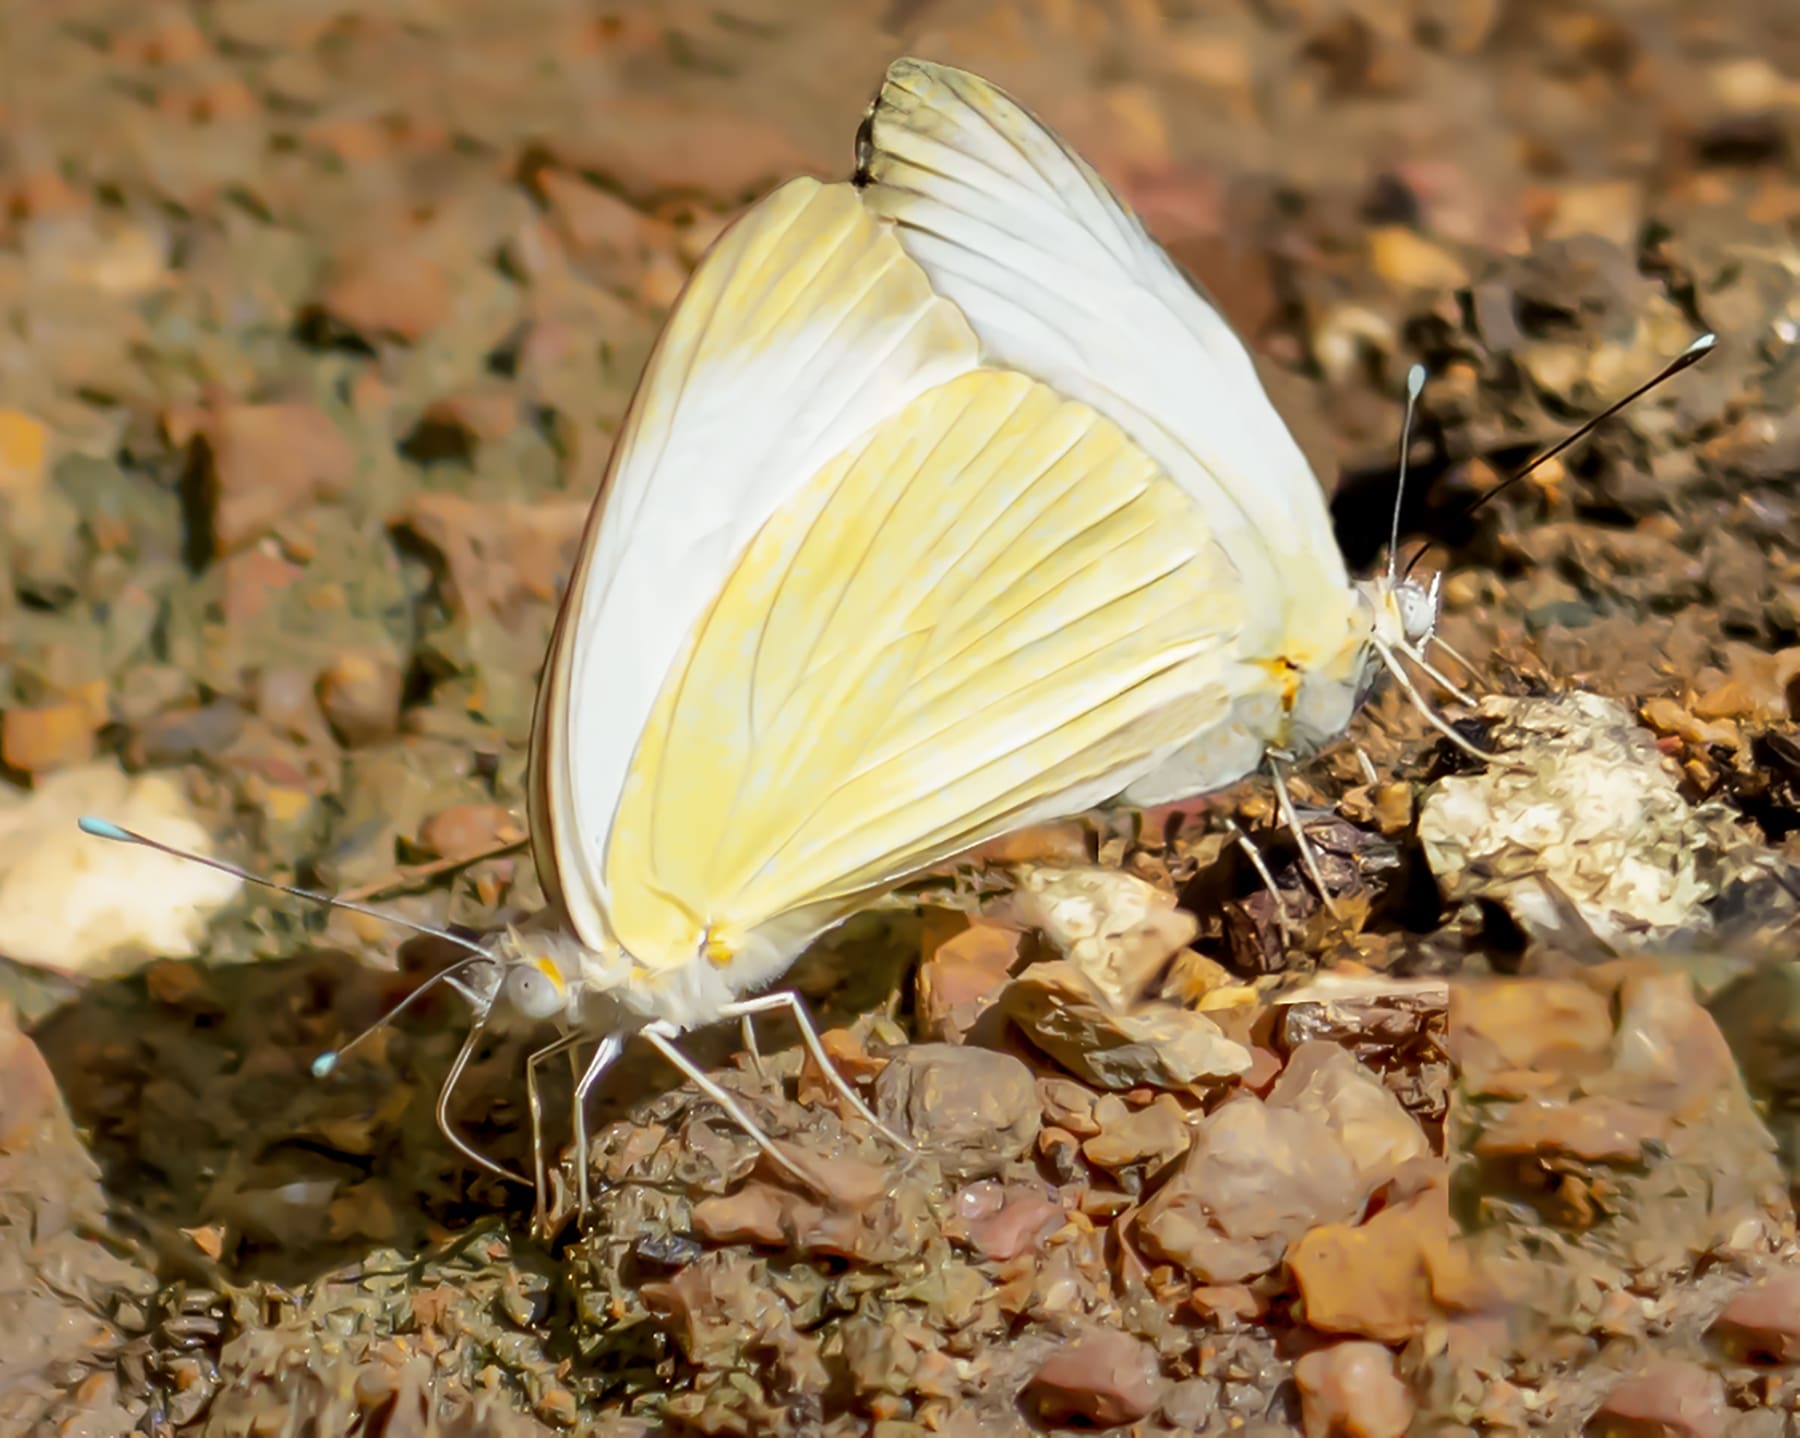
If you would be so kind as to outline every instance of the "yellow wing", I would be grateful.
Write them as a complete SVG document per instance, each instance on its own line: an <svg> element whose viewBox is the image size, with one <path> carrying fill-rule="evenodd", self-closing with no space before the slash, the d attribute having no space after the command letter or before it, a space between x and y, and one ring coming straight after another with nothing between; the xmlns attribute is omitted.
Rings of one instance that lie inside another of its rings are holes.
<svg viewBox="0 0 1800 1438"><path fill-rule="evenodd" d="M658 693L625 780L605 859L613 931L628 953L651 970L684 964L703 946L725 963L761 930L800 912L832 919L860 895L1010 828L1086 808L1118 792L1231 707L1234 641L1244 615L1240 583L1193 501L1109 420L1018 373L982 369L935 387L818 471L756 534L695 630L687 654Z"/></svg>
<svg viewBox="0 0 1800 1438"><path fill-rule="evenodd" d="M975 339L958 311L935 293L886 225L870 216L852 187L801 179L780 187L727 230L702 261L676 304L635 395L587 527L541 680L533 729L529 798L534 850L544 886L589 948L606 948L611 940L604 857L622 783L651 709L702 616L757 531L829 461L919 395L979 363Z"/></svg>

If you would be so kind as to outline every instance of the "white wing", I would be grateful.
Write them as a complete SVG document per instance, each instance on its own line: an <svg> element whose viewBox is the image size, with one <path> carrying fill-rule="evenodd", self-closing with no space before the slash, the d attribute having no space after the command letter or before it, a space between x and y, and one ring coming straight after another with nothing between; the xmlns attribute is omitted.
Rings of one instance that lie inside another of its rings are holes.
<svg viewBox="0 0 1800 1438"><path fill-rule="evenodd" d="M890 229L873 220L851 187L797 179L774 192L734 225L704 258L674 309L633 401L593 510L541 681L534 724L529 802L536 859L546 890L561 904L577 936L592 949L610 945L604 850L627 770L669 669L749 541L789 495L862 434L923 392L975 367L978 347L965 321L905 255Z"/></svg>
<svg viewBox="0 0 1800 1438"><path fill-rule="evenodd" d="M984 359L1042 379L1116 422L1194 498L1253 596L1268 598L1245 641L1273 640L1264 653L1281 653L1322 603L1332 611L1334 634L1352 597L1320 487L1291 435L1267 399L1246 351L1223 318L1148 235L1139 220L1059 137L1000 90L971 74L913 59L894 62L858 137L858 183L871 210L894 222L905 250L925 269L935 289L961 307L980 339Z"/></svg>

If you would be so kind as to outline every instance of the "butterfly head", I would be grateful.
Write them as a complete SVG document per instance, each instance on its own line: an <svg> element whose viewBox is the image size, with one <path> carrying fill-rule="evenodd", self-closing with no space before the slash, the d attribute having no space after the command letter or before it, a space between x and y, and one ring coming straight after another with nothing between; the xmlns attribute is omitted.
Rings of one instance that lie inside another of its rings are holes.
<svg viewBox="0 0 1800 1438"><path fill-rule="evenodd" d="M1416 652L1435 632L1440 610L1441 574L1433 575L1428 583L1386 574L1356 584L1357 592L1367 611L1369 628L1368 639L1360 648L1355 686L1357 706L1367 698L1384 668L1380 651Z"/></svg>
<svg viewBox="0 0 1800 1438"><path fill-rule="evenodd" d="M499 1017L538 1022L572 1012L578 1003L582 977L574 945L552 932L528 932L511 927L494 942L493 952L498 972L491 1005Z"/></svg>
<svg viewBox="0 0 1800 1438"><path fill-rule="evenodd" d="M1371 612L1372 630L1378 640L1396 647L1415 649L1425 643L1435 631L1440 609L1441 574L1435 574L1427 584L1415 579L1385 575L1358 584L1357 588Z"/></svg>

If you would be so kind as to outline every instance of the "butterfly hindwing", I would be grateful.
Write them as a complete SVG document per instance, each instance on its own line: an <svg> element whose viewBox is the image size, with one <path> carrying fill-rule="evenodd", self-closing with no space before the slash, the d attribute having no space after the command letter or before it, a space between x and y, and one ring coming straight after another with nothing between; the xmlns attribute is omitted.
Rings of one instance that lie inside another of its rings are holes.
<svg viewBox="0 0 1800 1438"><path fill-rule="evenodd" d="M700 624L686 659L658 695L624 789L607 859L616 933L634 955L691 956L703 934L731 944L785 914L876 887L1025 822L1079 810L1112 795L1224 706L1231 650L1242 615L1233 574L1197 507L1115 425L1018 373L979 370L930 391L820 470L756 535Z"/></svg>

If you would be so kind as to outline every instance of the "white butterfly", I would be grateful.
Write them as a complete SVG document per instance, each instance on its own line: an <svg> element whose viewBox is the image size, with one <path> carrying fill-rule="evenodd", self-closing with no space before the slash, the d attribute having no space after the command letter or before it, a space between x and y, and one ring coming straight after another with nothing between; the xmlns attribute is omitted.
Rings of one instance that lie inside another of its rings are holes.
<svg viewBox="0 0 1800 1438"><path fill-rule="evenodd" d="M907 877L1009 830L1111 804L1153 805L1219 788L1283 757L1309 754L1343 730L1382 663L1418 698L1396 656L1420 657L1436 616L1435 592L1394 575L1353 585L1335 545L1321 491L1228 326L1092 170L1043 124L977 77L911 59L894 64L859 133L853 182L790 181L751 209L705 255L673 310L630 408L588 523L539 686L527 796L535 858L549 907L439 974L469 999L478 1016L439 1095L439 1124L472 1160L513 1179L455 1133L449 1101L484 1031L509 1020L556 1021L560 1035L526 1064L540 1216L547 1200L537 1073L549 1057L594 1044L575 1087L575 1152L586 1157L585 1097L633 1033L643 1035L798 1177L807 1177L673 1041L688 1028L790 1008L819 1067L872 1126L880 1123L833 1067L795 994L768 990L810 940ZM163 847L102 820L83 820L91 834ZM585 1161L577 1163L580 1211L588 1210ZM1300 830L1276 770L1284 817ZM350 1044L314 1065L329 1073Z"/></svg>
<svg viewBox="0 0 1800 1438"><path fill-rule="evenodd" d="M1154 805L1220 788L1267 765L1283 815L1311 859L1278 766L1340 735L1383 667L1452 742L1472 747L1425 703L1401 659L1458 693L1420 652L1434 634L1437 593L1396 573L1353 584L1336 547L1321 490L1226 322L1085 162L1013 100L975 76L916 60L894 63L859 132L853 182L793 180L752 208L706 254L677 302L631 405L589 520L539 686L527 794L535 858L551 907L438 975L469 998L478 1016L438 1100L443 1131L473 1160L513 1179L454 1132L449 1100L483 1032L508 1019L554 1020L561 1033L526 1065L540 1215L547 1187L537 1082L543 1061L592 1042L573 1104L580 1211L587 1212L585 1098L633 1033L644 1036L798 1177L807 1177L673 1041L686 1029L740 1017L789 1007L819 1067L870 1124L880 1123L832 1066L796 995L768 989L817 935L909 876L1010 830L1108 804ZM90 833L164 847L98 819ZM1704 337L1652 385L1712 347Z"/></svg>
<svg viewBox="0 0 1800 1438"><path fill-rule="evenodd" d="M1306 755L1344 729L1383 657L1414 650L1435 619L1435 595L1408 581L1349 581L1317 481L1262 390L1242 343L1092 170L1021 106L975 76L909 59L895 63L860 132L854 182L790 181L752 209L706 254L672 313L630 409L588 527L539 686L528 795L535 856L553 910L498 946L512 971L482 1006L560 1016L566 1033L546 1054L594 1036L600 1044L577 1089L578 1153L581 1099L634 1030L699 1078L670 1042L681 1030L794 1002L789 994L758 996L813 938L904 878L1008 830L1114 802L1148 806L1223 787L1279 755Z"/></svg>

